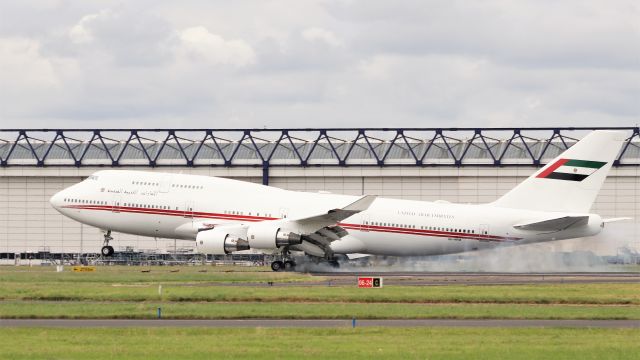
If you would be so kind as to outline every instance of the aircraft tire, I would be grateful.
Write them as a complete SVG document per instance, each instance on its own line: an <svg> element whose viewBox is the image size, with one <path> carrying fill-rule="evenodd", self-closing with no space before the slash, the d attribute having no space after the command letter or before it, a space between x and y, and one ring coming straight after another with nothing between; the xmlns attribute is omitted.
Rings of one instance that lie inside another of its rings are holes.
<svg viewBox="0 0 640 360"><path fill-rule="evenodd" d="M101 250L101 254L105 257L109 257L113 255L114 251L113 247L111 246L103 246Z"/></svg>
<svg viewBox="0 0 640 360"><path fill-rule="evenodd" d="M283 271L285 267L285 264L281 261L273 261L271 264L271 266L272 270L276 272Z"/></svg>
<svg viewBox="0 0 640 360"><path fill-rule="evenodd" d="M284 267L285 271L291 271L295 268L296 264L294 261L288 260L284 262Z"/></svg>

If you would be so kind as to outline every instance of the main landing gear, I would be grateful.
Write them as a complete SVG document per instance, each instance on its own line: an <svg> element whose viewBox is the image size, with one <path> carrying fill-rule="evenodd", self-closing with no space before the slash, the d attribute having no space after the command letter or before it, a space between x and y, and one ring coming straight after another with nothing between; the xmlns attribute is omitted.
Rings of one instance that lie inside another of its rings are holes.
<svg viewBox="0 0 640 360"><path fill-rule="evenodd" d="M103 247L101 248L101 252L102 256L106 257L110 257L112 256L114 252L114 248L111 246L109 246L109 242L114 239L111 236L111 230L109 230L104 234L104 238Z"/></svg>
<svg viewBox="0 0 640 360"><path fill-rule="evenodd" d="M280 260L276 260L271 263L271 267L273 271L277 272L282 271L293 271L296 265L296 263L292 260L286 260L282 261Z"/></svg>
<svg viewBox="0 0 640 360"><path fill-rule="evenodd" d="M296 265L296 264L287 248L282 250L282 258L278 260L272 261L271 266L272 270L276 272L283 271L293 271Z"/></svg>

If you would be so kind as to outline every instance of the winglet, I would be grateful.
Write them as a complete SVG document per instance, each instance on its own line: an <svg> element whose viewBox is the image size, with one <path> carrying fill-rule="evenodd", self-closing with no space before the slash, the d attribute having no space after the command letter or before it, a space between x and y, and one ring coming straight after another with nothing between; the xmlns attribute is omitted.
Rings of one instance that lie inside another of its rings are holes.
<svg viewBox="0 0 640 360"><path fill-rule="evenodd" d="M360 212L368 209L370 205L374 202L377 196L375 195L366 195L361 197L361 198L341 209L340 210Z"/></svg>
<svg viewBox="0 0 640 360"><path fill-rule="evenodd" d="M338 208L330 210L327 213L294 220L299 223L305 222L307 223L316 222L325 223L328 225L334 224L347 218L357 213L367 210L376 198L376 195L365 195L352 203L342 208Z"/></svg>

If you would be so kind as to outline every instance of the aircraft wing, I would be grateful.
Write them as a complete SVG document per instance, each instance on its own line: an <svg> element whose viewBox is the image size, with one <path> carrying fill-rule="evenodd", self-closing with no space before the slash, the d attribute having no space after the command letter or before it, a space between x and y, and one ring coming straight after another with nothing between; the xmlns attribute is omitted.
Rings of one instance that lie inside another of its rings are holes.
<svg viewBox="0 0 640 360"><path fill-rule="evenodd" d="M371 205L376 198L376 195L365 195L354 202L342 208L332 209L325 213L309 217L291 220L303 226L309 225L316 226L326 226L333 225L355 214L365 210Z"/></svg>
<svg viewBox="0 0 640 360"><path fill-rule="evenodd" d="M566 216L538 221L527 223L517 224L512 227L521 230L552 232L561 231L573 227L582 226L587 224L589 218L588 214L583 216Z"/></svg>
<svg viewBox="0 0 640 360"><path fill-rule="evenodd" d="M347 206L330 210L325 213L303 218L293 219L291 221L301 233L303 241L302 244L294 246L293 249L298 249L317 256L330 256L332 252L330 248L330 243L340 239L348 234L347 230L338 225L339 222L353 215L363 211L369 208L376 198L374 195L365 195Z"/></svg>

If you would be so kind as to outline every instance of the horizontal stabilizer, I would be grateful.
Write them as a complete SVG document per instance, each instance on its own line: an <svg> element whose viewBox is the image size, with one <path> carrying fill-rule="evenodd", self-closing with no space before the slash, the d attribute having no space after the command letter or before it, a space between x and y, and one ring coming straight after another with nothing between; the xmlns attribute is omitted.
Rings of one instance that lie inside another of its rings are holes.
<svg viewBox="0 0 640 360"><path fill-rule="evenodd" d="M603 219L603 222L606 223L616 222L620 221L631 220L634 218L628 217L621 217L617 218L613 218Z"/></svg>
<svg viewBox="0 0 640 360"><path fill-rule="evenodd" d="M351 260L358 259L366 257L370 257L371 256L370 254L354 253L349 253L351 254L347 254L348 259Z"/></svg>
<svg viewBox="0 0 640 360"><path fill-rule="evenodd" d="M512 227L521 230L538 231L553 232L565 230L571 227L575 227L587 225L589 218L588 214L583 216L567 216L522 224L517 224Z"/></svg>

